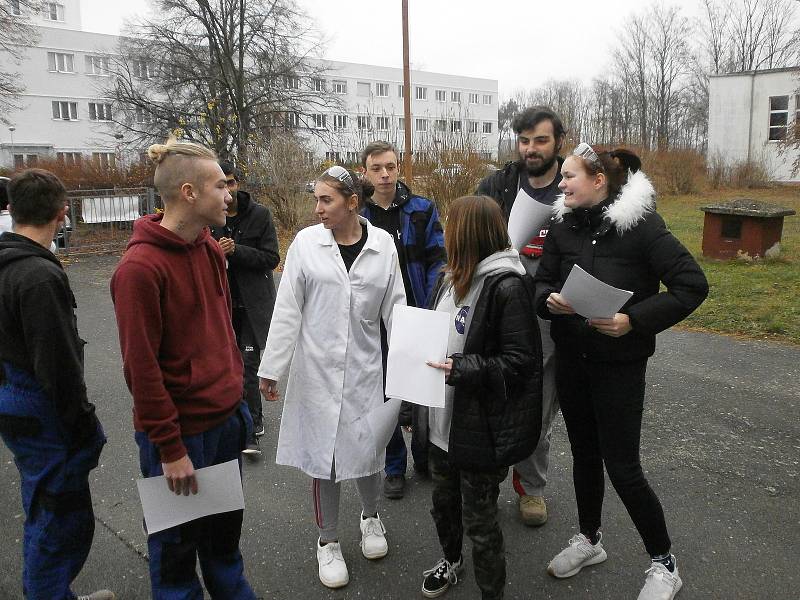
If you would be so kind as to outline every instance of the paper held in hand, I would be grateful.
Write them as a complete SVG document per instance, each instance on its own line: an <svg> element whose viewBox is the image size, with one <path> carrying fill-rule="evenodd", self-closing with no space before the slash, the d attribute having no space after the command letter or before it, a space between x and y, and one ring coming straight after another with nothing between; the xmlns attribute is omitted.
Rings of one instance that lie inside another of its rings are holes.
<svg viewBox="0 0 800 600"><path fill-rule="evenodd" d="M633 292L613 287L599 280L588 273L578 265L574 265L560 293L578 314L586 318L612 318L631 296Z"/></svg>
<svg viewBox="0 0 800 600"><path fill-rule="evenodd" d="M446 358L450 315L443 312L399 305L394 306L392 318L392 328L388 353L385 393L388 398L396 398L417 404L433 407L444 407L445 388L444 371L427 365L426 361L444 362Z"/></svg>
<svg viewBox="0 0 800 600"><path fill-rule="evenodd" d="M537 201L531 197L521 189L514 202L509 218L508 226L509 236L513 247L519 251L532 239L538 235L542 229L548 225L552 216L552 207Z"/></svg>
<svg viewBox="0 0 800 600"><path fill-rule="evenodd" d="M151 534L209 515L243 509L244 501L238 461L234 459L227 462L195 470L199 493L195 495L182 496L170 491L164 476L153 477L137 480L137 485L142 505L147 531Z"/></svg>

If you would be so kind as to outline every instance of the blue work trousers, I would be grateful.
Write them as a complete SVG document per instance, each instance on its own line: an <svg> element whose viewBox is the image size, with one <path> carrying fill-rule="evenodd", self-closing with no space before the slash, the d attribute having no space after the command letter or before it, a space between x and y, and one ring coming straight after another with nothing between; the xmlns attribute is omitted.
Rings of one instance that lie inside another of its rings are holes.
<svg viewBox="0 0 800 600"><path fill-rule="evenodd" d="M212 598L222 600L255 600L256 596L245 578L243 561L239 548L243 511L238 510L202 518L148 536L149 567L153 600L203 600L203 590L196 571L198 558L205 586ZM241 402L238 410L222 423L207 431L198 434L183 436L182 440L195 469L206 467L237 459L241 470L241 452L252 431L252 420L246 404ZM139 447L141 472L146 478L163 475L160 453L143 432L136 432L135 438Z"/></svg>
<svg viewBox="0 0 800 600"><path fill-rule="evenodd" d="M22 503L25 515L23 543L23 593L28 600L74 600L76 596L69 587L81 570L88 556L93 538L95 524L88 479L90 471L96 467L106 438L98 422L93 436L77 445L71 432L66 431L53 402L29 373L4 363L5 380L0 389L0 435L12 454L20 474Z"/></svg>

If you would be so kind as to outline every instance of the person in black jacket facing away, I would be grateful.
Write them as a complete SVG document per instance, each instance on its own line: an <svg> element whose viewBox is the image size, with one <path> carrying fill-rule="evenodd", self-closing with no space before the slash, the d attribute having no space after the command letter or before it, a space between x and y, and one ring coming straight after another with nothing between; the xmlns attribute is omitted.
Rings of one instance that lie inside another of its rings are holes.
<svg viewBox="0 0 800 600"><path fill-rule="evenodd" d="M83 343L78 334L75 313L75 300L61 263L48 248L57 230L63 224L67 210L65 186L54 174L40 169L30 169L17 174L8 184L13 231L0 234L0 427L0 436L13 454L20 476L20 488L25 516L23 550L23 594L30 600L76 598L69 586L82 569L91 548L95 525L88 475L95 468L106 439L87 394L83 372ZM96 600L114 600L114 594L106 589L81 597Z"/></svg>
<svg viewBox="0 0 800 600"><path fill-rule="evenodd" d="M503 598L506 574L503 535L497 520L498 485L507 477L508 467L530 454L537 443L541 428L542 378L541 342L533 309L533 290L517 251L511 248L505 221L498 203L485 196L460 197L450 205L445 240L448 259L444 274L432 296L434 309L449 313L452 319L448 342L448 357L444 363L428 362L430 366L445 370L447 387L445 407L429 409L429 468L434 485L432 514L445 556L426 573L421 592L428 598L438 597L457 581L457 573L462 567L462 541L464 528L472 541L475 578L484 600Z"/></svg>
<svg viewBox="0 0 800 600"><path fill-rule="evenodd" d="M264 432L262 404L257 373L260 360L260 354L266 341L275 300L275 290L273 272L280 260L277 235L271 213L267 207L256 202L249 193L239 189L242 173L228 161L220 161L220 166L225 174L231 198L225 227L213 227L211 231L214 238L218 240L227 260L227 269L232 301L232 323L244 364L244 397L254 421L254 432L243 453L255 456L261 455L257 440Z"/></svg>
<svg viewBox="0 0 800 600"><path fill-rule="evenodd" d="M689 252L667 229L662 218L655 211L655 190L640 169L641 162L633 153L623 150L597 153L584 142L563 163L561 188L564 193L553 206L556 219L545 240L544 252L535 277L537 313L552 322L551 331L557 354L556 384L573 456L573 474L580 530L548 565L548 573L559 578L574 576L581 568L606 560L600 531L604 486L604 467L653 559L638 600L672 600L682 585L671 548L662 506L643 474L639 451L647 359L655 352L655 335L685 318L703 302L709 290L705 276ZM611 286L634 292L632 297L612 318L588 319L576 314L560 292L574 264Z"/></svg>

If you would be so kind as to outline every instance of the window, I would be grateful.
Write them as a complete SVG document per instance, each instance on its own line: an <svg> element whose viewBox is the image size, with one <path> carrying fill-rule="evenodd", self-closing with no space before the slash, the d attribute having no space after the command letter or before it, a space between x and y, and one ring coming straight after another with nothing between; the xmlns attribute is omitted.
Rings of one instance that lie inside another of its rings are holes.
<svg viewBox="0 0 800 600"><path fill-rule="evenodd" d="M86 68L86 73L94 75L109 75L109 58L101 56L85 56Z"/></svg>
<svg viewBox="0 0 800 600"><path fill-rule="evenodd" d="M99 103L89 102L89 118L93 121L112 121L111 108L111 103Z"/></svg>
<svg viewBox="0 0 800 600"><path fill-rule="evenodd" d="M340 154L339 152L331 151L327 151L325 155L326 162L327 161L331 161L337 163L341 162L340 161Z"/></svg>
<svg viewBox="0 0 800 600"><path fill-rule="evenodd" d="M386 116L377 116L376 119L376 129L380 131L388 131L390 124L390 117Z"/></svg>
<svg viewBox="0 0 800 600"><path fill-rule="evenodd" d="M19 0L11 0L10 4L11 6L11 11L13 15L17 16L21 15L20 3Z"/></svg>
<svg viewBox="0 0 800 600"><path fill-rule="evenodd" d="M92 152L92 161L98 165L104 168L113 168L115 165L115 156L113 152Z"/></svg>
<svg viewBox="0 0 800 600"><path fill-rule="evenodd" d="M23 154L13 154L14 168L17 170L25 168L25 158Z"/></svg>
<svg viewBox="0 0 800 600"><path fill-rule="evenodd" d="M346 162L349 163L357 163L359 159L359 153L355 151L348 151L346 154Z"/></svg>
<svg viewBox="0 0 800 600"><path fill-rule="evenodd" d="M447 121L443 119L436 119L435 122L434 126L437 131L446 131L447 127Z"/></svg>
<svg viewBox="0 0 800 600"><path fill-rule="evenodd" d="M451 93L451 102L456 103L460 103L461 101L461 92L453 91Z"/></svg>
<svg viewBox="0 0 800 600"><path fill-rule="evenodd" d="M468 98L470 104L478 104L479 102L479 94L477 93L469 93Z"/></svg>
<svg viewBox="0 0 800 600"><path fill-rule="evenodd" d="M427 98L427 88L425 87L417 86L415 89L415 96L417 100L426 100Z"/></svg>
<svg viewBox="0 0 800 600"><path fill-rule="evenodd" d="M401 83L399 86L398 84L398 97L400 98L404 98L404 87Z"/></svg>
<svg viewBox="0 0 800 600"><path fill-rule="evenodd" d="M491 105L493 96L490 94L486 94L484 95L483 96L483 104L486 105Z"/></svg>
<svg viewBox="0 0 800 600"><path fill-rule="evenodd" d="M332 82L333 86L333 92L336 94L347 94L347 85L346 81L342 80L335 80Z"/></svg>
<svg viewBox="0 0 800 600"><path fill-rule="evenodd" d="M284 76L284 88L288 89L292 89L294 90L299 89L300 85L300 78L296 76Z"/></svg>
<svg viewBox="0 0 800 600"><path fill-rule="evenodd" d="M405 120L403 117L399 117L401 118L398 118L398 128L403 131L404 131L405 127Z"/></svg>
<svg viewBox="0 0 800 600"><path fill-rule="evenodd" d="M137 124L148 124L153 122L153 117L151 113L145 110L141 107L137 107L135 111L134 119Z"/></svg>
<svg viewBox="0 0 800 600"><path fill-rule="evenodd" d="M64 21L64 6L61 4L50 2L48 2L43 5L44 17L46 20L57 21Z"/></svg>
<svg viewBox="0 0 800 600"><path fill-rule="evenodd" d="M491 134L493 130L493 123L491 122L484 122L483 125L483 133L486 134Z"/></svg>
<svg viewBox="0 0 800 600"><path fill-rule="evenodd" d="M428 123L427 119L421 118L416 118L415 121L415 127L416 131L421 132L428 132Z"/></svg>
<svg viewBox="0 0 800 600"><path fill-rule="evenodd" d="M60 101L52 101L52 115L54 119L69 120L77 120L77 102Z"/></svg>
<svg viewBox="0 0 800 600"><path fill-rule="evenodd" d="M358 97L370 97L371 93L371 86L369 82L357 82L357 87L356 92Z"/></svg>
<svg viewBox="0 0 800 600"><path fill-rule="evenodd" d="M460 133L462 130L462 122L459 120L454 120L450 122L450 132L453 133Z"/></svg>
<svg viewBox="0 0 800 600"><path fill-rule="evenodd" d="M437 102L445 102L446 100L446 91L444 90L436 90L435 93L435 98Z"/></svg>
<svg viewBox="0 0 800 600"><path fill-rule="evenodd" d="M479 123L476 121L468 121L468 131L470 134L474 134L479 133Z"/></svg>
<svg viewBox="0 0 800 600"><path fill-rule="evenodd" d="M48 59L48 70L54 72L74 73L74 54L50 52L47 53Z"/></svg>
<svg viewBox="0 0 800 600"><path fill-rule="evenodd" d="M389 97L389 84L383 83L376 83L376 97Z"/></svg>
<svg viewBox="0 0 800 600"><path fill-rule="evenodd" d="M795 132L795 139L800 140L800 94L795 96L795 120L794 124Z"/></svg>
<svg viewBox="0 0 800 600"><path fill-rule="evenodd" d="M56 156L58 161L66 165L71 166L80 165L82 160L82 154L78 152L57 152Z"/></svg>
<svg viewBox="0 0 800 600"><path fill-rule="evenodd" d="M327 126L327 119L325 114L311 114L311 123L313 128L318 129L325 129Z"/></svg>
<svg viewBox="0 0 800 600"><path fill-rule="evenodd" d="M360 130L366 130L371 128L371 120L369 116L357 116L357 128Z"/></svg>
<svg viewBox="0 0 800 600"><path fill-rule="evenodd" d="M28 168L35 167L38 165L39 154L29 154L27 155L26 156L26 161Z"/></svg>
<svg viewBox="0 0 800 600"><path fill-rule="evenodd" d="M788 122L788 96L774 96L769 98L770 107L769 126L769 140L781 140L785 139Z"/></svg>
<svg viewBox="0 0 800 600"><path fill-rule="evenodd" d="M147 60L140 59L132 61L132 67L131 71L134 77L142 79L149 79L151 75L152 71L151 67Z"/></svg>
<svg viewBox="0 0 800 600"><path fill-rule="evenodd" d="M326 91L326 83L324 79L318 78L312 78L312 89L317 92L322 92Z"/></svg>
<svg viewBox="0 0 800 600"><path fill-rule="evenodd" d="M742 223L742 218L738 216L723 215L721 223L721 237L728 239L741 239Z"/></svg>
<svg viewBox="0 0 800 600"><path fill-rule="evenodd" d="M289 129L296 128L300 126L300 117L298 113L294 112L286 112L284 115L284 126Z"/></svg>
<svg viewBox="0 0 800 600"><path fill-rule="evenodd" d="M334 115L333 120L333 126L334 130L341 130L347 128L347 115Z"/></svg>

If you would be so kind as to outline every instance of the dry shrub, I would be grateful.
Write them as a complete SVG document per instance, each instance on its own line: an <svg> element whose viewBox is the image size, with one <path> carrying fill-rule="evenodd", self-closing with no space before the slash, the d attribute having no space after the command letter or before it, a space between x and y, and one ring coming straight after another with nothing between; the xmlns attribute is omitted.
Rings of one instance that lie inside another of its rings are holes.
<svg viewBox="0 0 800 600"><path fill-rule="evenodd" d="M103 189L153 187L153 165L136 162L131 164L111 167L104 166L85 155L78 164L68 164L53 158L40 158L34 167L45 169L57 175L68 190L90 189L94 190Z"/></svg>
<svg viewBox="0 0 800 600"><path fill-rule="evenodd" d="M729 167L723 155L718 152L716 152L707 159L707 165L706 174L709 187L713 190L717 190L721 188L729 182L730 172Z"/></svg>
<svg viewBox="0 0 800 600"><path fill-rule="evenodd" d="M642 159L644 171L652 181L657 191L663 194L693 194L699 192L703 185L705 176L705 162L703 156L695 150L683 149L676 149L672 150L644 151L637 152Z"/></svg>
<svg viewBox="0 0 800 600"><path fill-rule="evenodd" d="M771 181L768 170L763 161L754 160L743 161L733 164L730 170L730 186L738 188L767 188L771 186Z"/></svg>

